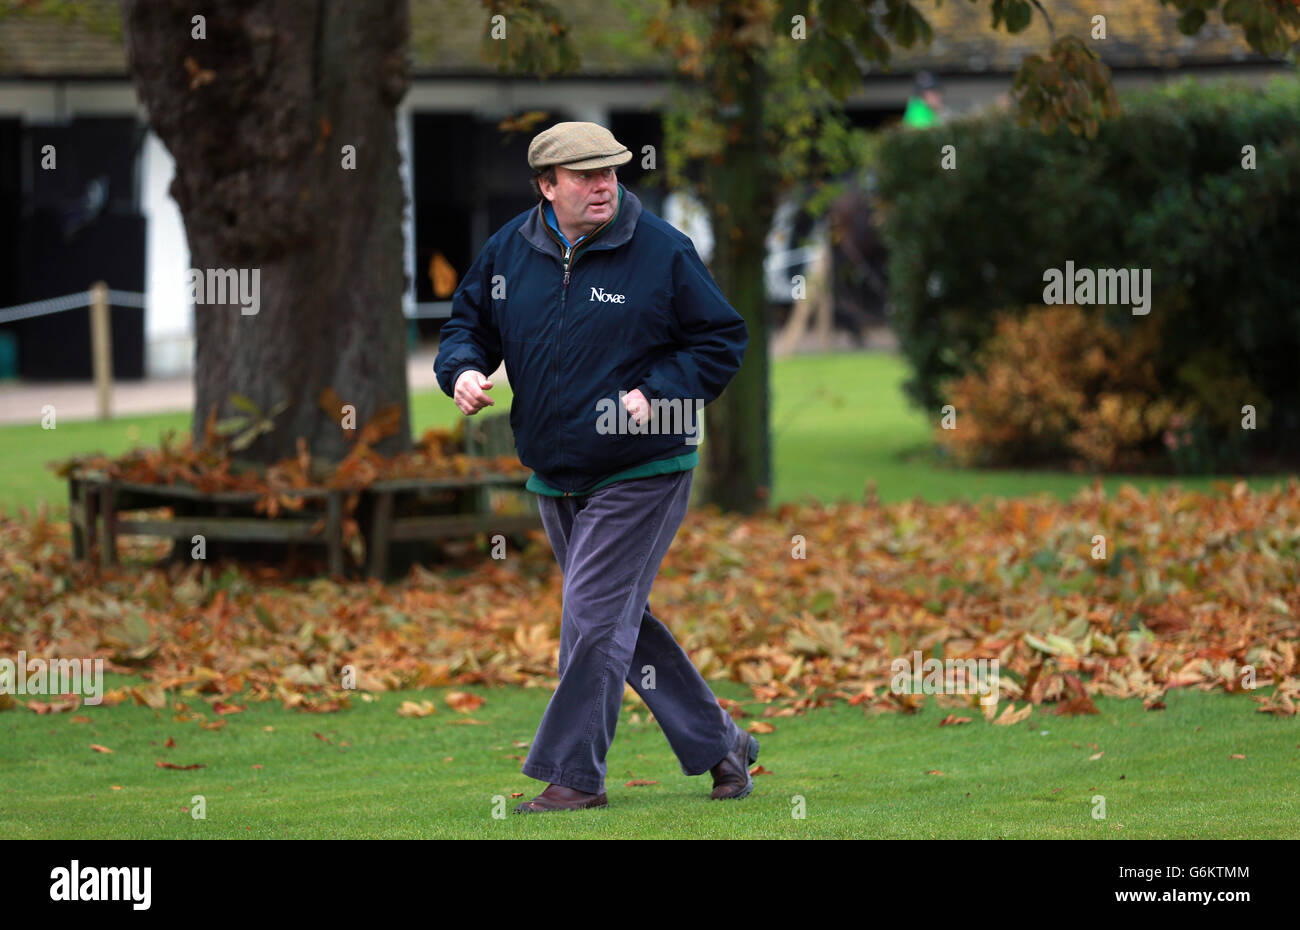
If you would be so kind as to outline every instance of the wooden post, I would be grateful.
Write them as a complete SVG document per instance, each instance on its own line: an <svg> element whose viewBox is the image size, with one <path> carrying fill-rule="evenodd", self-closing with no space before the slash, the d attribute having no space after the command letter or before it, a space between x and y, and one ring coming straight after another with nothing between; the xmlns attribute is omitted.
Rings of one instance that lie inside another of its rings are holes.
<svg viewBox="0 0 1300 930"><path fill-rule="evenodd" d="M784 355L794 353L801 343L808 328L808 323L813 307L813 300L806 296L794 302L791 312L784 327L776 336L774 342L774 352L778 355Z"/></svg>
<svg viewBox="0 0 1300 930"><path fill-rule="evenodd" d="M117 560L116 544L117 528L115 489L111 480L105 480L100 489L100 509L103 515L104 529L102 540L101 559L101 568L108 569L114 566Z"/></svg>
<svg viewBox="0 0 1300 930"><path fill-rule="evenodd" d="M94 283L90 291L91 301L91 326L93 371L96 388L98 417L101 421L111 418L111 389L112 379L111 326L109 317L108 286L104 281Z"/></svg>
<svg viewBox="0 0 1300 930"><path fill-rule="evenodd" d="M98 532L99 487L97 482L83 479L78 482L80 486L79 491L82 503L84 516L84 525L86 537L85 548L87 561L93 568L100 556L100 540Z"/></svg>
<svg viewBox="0 0 1300 930"><path fill-rule="evenodd" d="M83 484L75 477L69 477L69 520L71 531L73 556L73 560L80 560L86 557L86 534L84 529L85 509L83 502Z"/></svg>
<svg viewBox="0 0 1300 930"><path fill-rule="evenodd" d="M833 298L829 242L819 246L814 263L813 279L815 283L810 289L815 291L816 308L815 315L815 330L820 351L828 351L831 347L831 336L833 324Z"/></svg>
<svg viewBox="0 0 1300 930"><path fill-rule="evenodd" d="M341 492L332 491L327 498L327 561L329 573L333 576L342 576L344 568L343 559L342 532L342 509Z"/></svg>
<svg viewBox="0 0 1300 930"><path fill-rule="evenodd" d="M370 577L383 581L387 579L387 564L389 544L389 534L392 523L393 491L383 491L378 494L374 501L373 516L368 544L370 548L370 564L369 571Z"/></svg>

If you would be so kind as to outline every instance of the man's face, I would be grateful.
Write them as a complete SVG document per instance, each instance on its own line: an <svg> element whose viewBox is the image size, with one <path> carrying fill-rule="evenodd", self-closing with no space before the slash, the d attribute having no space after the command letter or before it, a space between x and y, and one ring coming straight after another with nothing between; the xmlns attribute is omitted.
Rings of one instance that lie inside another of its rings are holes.
<svg viewBox="0 0 1300 930"><path fill-rule="evenodd" d="M543 194L552 205L561 228L578 228L584 236L612 217L617 206L618 192L615 168L606 168L577 171L557 165L556 170L557 182L554 186L543 180L538 180Z"/></svg>

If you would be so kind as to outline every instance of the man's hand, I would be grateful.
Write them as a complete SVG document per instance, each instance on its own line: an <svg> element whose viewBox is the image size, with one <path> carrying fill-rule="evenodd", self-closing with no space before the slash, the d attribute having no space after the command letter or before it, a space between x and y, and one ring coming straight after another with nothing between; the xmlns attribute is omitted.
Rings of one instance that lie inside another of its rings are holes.
<svg viewBox="0 0 1300 930"><path fill-rule="evenodd" d="M454 401L461 411L467 416L473 415L486 406L494 405L494 401L483 392L490 390L493 386L492 382L481 373L475 370L467 370L461 374L456 383L454 390Z"/></svg>
<svg viewBox="0 0 1300 930"><path fill-rule="evenodd" d="M644 425L649 418L650 404L639 389L623 395L622 401L630 416L640 424Z"/></svg>

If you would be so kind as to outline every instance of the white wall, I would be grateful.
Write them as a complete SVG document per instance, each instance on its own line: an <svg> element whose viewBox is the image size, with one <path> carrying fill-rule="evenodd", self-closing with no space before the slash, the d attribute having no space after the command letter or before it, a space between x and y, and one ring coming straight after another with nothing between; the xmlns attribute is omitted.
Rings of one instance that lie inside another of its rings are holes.
<svg viewBox="0 0 1300 930"><path fill-rule="evenodd" d="M180 377L192 374L194 362L194 311L185 289L185 273L190 265L190 256L180 210L168 191L174 175L174 161L160 139L152 131L147 134L141 155L141 211L146 218L145 269L146 292L145 311L146 373L148 377Z"/></svg>

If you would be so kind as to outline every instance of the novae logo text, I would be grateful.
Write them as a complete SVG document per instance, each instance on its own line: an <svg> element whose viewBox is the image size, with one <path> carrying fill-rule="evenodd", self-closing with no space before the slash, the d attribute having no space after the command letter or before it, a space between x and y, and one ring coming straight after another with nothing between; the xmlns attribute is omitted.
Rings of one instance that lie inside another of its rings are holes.
<svg viewBox="0 0 1300 930"><path fill-rule="evenodd" d="M79 860L73 859L70 868L58 867L51 871L50 876L54 880L50 890L51 899L57 901L132 901L134 910L148 910L151 902L151 867L118 867L80 868Z"/></svg>
<svg viewBox="0 0 1300 930"><path fill-rule="evenodd" d="M602 288L592 287L589 302L595 301L609 303L616 303L621 304L625 302L625 295L612 293L608 293Z"/></svg>

